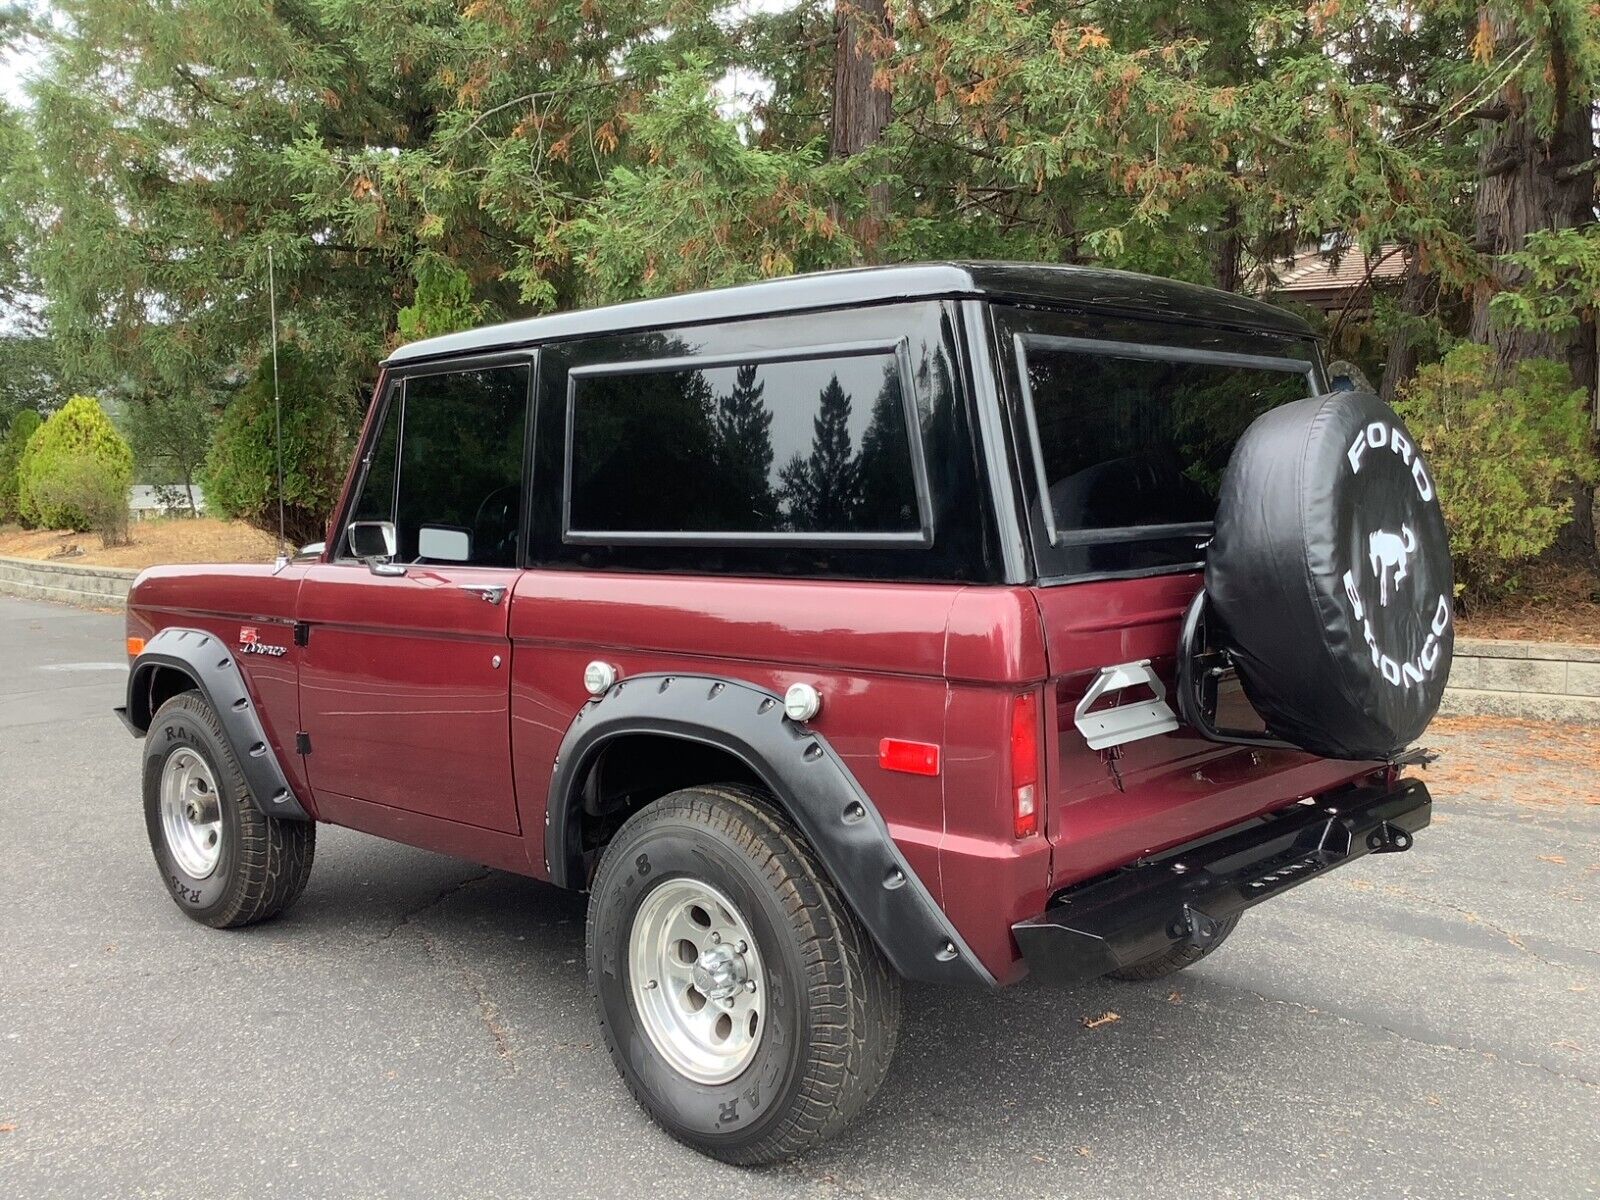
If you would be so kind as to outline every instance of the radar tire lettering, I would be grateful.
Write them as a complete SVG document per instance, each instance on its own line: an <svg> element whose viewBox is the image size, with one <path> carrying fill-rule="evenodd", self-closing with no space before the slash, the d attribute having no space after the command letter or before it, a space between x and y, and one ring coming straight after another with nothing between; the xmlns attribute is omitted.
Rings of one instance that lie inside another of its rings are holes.
<svg viewBox="0 0 1600 1200"><path fill-rule="evenodd" d="M210 705L198 691L186 691L164 702L152 721L164 734L159 738L146 737L144 744L143 797L147 835L165 886L181 910L194 921L215 928L233 928L268 920L288 908L305 889L315 854L315 824L309 821L273 818L262 813L255 803L242 770ZM205 758L217 783L223 824L221 855L211 876L197 880L183 871L166 846L160 814L160 780L166 757L181 747L189 747Z"/></svg>

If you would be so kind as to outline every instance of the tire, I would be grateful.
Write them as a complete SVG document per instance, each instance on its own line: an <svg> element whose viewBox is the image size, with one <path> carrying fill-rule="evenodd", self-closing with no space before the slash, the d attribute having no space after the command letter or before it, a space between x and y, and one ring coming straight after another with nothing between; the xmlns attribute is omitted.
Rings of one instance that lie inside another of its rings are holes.
<svg viewBox="0 0 1600 1200"><path fill-rule="evenodd" d="M1265 413L1240 437L1223 479L1206 570L1206 591L1219 647L1228 651L1247 697L1273 735L1319 756L1356 761L1392 760L1422 735L1440 705L1452 661L1454 580L1448 533L1433 480L1422 451L1393 410L1370 393L1344 392L1296 401Z"/></svg>
<svg viewBox="0 0 1600 1200"><path fill-rule="evenodd" d="M886 1075L898 1032L901 985L799 835L759 792L729 786L691 788L670 794L630 817L607 848L593 886L587 925L589 976L604 1036L616 1067L641 1106L674 1138L720 1161L747 1166L783 1160L807 1150L842 1128L866 1105ZM674 1034L673 1020L702 1032ZM745 950L719 951L736 937ZM704 1007L691 1011L697 993Z"/></svg>
<svg viewBox="0 0 1600 1200"><path fill-rule="evenodd" d="M1218 930L1214 937L1202 947L1186 942L1174 945L1166 951L1126 967L1108 973L1109 978L1125 981L1136 982L1155 980L1175 973L1200 961L1217 950L1237 926L1239 918L1237 914L1218 923Z"/></svg>
<svg viewBox="0 0 1600 1200"><path fill-rule="evenodd" d="M148 837L164 882L178 907L193 920L214 928L235 928L267 920L284 911L304 890L314 858L315 826L313 822L268 817L257 809L238 763L208 702L195 690L170 698L155 714L146 735L143 795Z"/></svg>

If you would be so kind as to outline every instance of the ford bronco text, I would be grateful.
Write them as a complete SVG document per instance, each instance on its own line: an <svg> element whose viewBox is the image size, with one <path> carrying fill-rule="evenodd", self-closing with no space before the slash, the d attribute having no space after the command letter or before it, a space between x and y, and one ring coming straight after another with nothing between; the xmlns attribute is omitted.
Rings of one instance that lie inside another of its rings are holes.
<svg viewBox="0 0 1600 1200"><path fill-rule="evenodd" d="M965 985L1156 978L1195 963L1227 939L1246 909L1366 853L1404 851L1430 817L1429 793L1401 772L1438 705L1452 654L1452 565L1432 477L1414 439L1375 395L1330 391L1315 339L1297 317L1233 294L1108 271L1008 264L939 264L837 272L531 319L406 345L386 362L327 542L270 565L152 568L136 580L126 612L132 667L123 719L144 740L143 805L160 877L187 916L217 928L273 918L307 886L318 821L345 826L588 892L587 957L598 1016L618 1071L649 1114L678 1139L728 1162L761 1163L802 1152L852 1119L883 1080L895 1045L902 978Z"/></svg>

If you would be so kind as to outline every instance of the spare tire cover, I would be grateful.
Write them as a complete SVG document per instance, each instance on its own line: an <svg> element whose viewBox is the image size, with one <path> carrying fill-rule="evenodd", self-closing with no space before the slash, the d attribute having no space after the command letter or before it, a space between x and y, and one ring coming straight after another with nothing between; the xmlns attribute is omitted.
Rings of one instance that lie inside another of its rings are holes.
<svg viewBox="0 0 1600 1200"><path fill-rule="evenodd" d="M1390 759L1420 736L1436 712L1449 674L1453 648L1453 570L1447 533L1431 473L1410 434L1393 410L1371 393L1345 392L1300 400L1265 413L1250 426L1236 446L1223 481L1205 578L1216 644L1231 654L1246 694L1272 734L1322 756L1354 760Z"/></svg>

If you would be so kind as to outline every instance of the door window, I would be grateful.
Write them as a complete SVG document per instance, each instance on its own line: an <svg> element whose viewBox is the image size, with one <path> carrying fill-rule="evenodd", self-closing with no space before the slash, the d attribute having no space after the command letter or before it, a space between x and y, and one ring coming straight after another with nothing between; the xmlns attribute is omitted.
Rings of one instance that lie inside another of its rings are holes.
<svg viewBox="0 0 1600 1200"><path fill-rule="evenodd" d="M516 566L519 522L523 506L523 456L531 369L527 363L411 376L401 382L384 416L359 497L352 511L352 520L390 520L396 525L397 561L507 567Z"/></svg>

